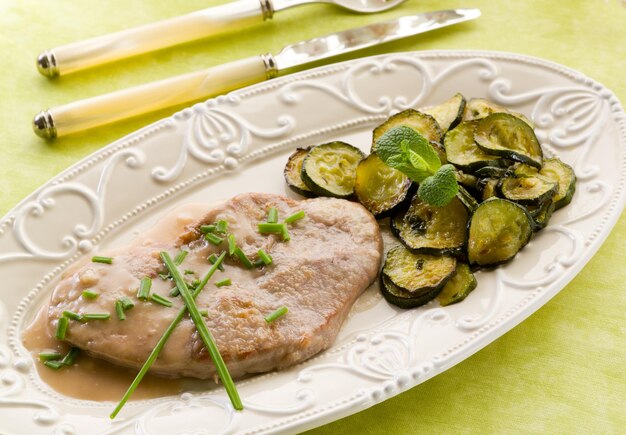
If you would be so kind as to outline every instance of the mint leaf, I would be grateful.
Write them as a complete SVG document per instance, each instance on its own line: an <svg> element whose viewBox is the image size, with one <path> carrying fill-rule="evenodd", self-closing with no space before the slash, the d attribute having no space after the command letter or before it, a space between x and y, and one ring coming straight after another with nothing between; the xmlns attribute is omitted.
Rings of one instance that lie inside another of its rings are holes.
<svg viewBox="0 0 626 435"><path fill-rule="evenodd" d="M458 191L458 186L455 174L455 170L452 165L447 164L440 167L434 175L427 178L422 181L419 186L418 193L419 197L424 201L434 206L442 207L448 204L456 195Z"/></svg>
<svg viewBox="0 0 626 435"><path fill-rule="evenodd" d="M406 126L401 126L392 128L383 134L375 143L374 150L385 163L390 166L401 171L415 181L420 182L425 178L436 173L437 170L441 167L441 163L437 154L426 138L411 128Z"/></svg>

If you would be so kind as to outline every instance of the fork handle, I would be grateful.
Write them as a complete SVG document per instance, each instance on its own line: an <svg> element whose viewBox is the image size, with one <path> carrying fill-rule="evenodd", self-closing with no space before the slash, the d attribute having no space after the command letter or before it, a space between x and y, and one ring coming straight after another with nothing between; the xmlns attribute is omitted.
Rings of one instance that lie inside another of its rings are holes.
<svg viewBox="0 0 626 435"><path fill-rule="evenodd" d="M42 74L50 77L67 74L148 52L195 40L272 18L273 10L271 0L240 0L233 2L146 25L61 46L42 52L37 59L37 67Z"/></svg>

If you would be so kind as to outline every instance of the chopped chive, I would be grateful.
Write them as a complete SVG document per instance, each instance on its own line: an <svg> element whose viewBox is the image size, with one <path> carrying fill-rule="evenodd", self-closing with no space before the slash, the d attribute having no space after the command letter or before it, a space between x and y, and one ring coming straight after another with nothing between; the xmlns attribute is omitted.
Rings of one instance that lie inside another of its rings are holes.
<svg viewBox="0 0 626 435"><path fill-rule="evenodd" d="M62 315L67 318L73 320L81 321L82 320L82 316L79 314L69 311L63 311Z"/></svg>
<svg viewBox="0 0 626 435"><path fill-rule="evenodd" d="M235 250L237 247L235 236L233 234L229 234L228 237L228 251L230 256L234 255L235 251Z"/></svg>
<svg viewBox="0 0 626 435"><path fill-rule="evenodd" d="M223 239L219 237L214 234L210 233L209 233L205 235L205 239L211 243L212 244L217 246L221 244L223 241Z"/></svg>
<svg viewBox="0 0 626 435"><path fill-rule="evenodd" d="M139 291L138 289L137 298L140 300L145 301L149 298L152 285L152 280L148 277L143 277L140 282Z"/></svg>
<svg viewBox="0 0 626 435"><path fill-rule="evenodd" d="M113 258L109 257L99 256L95 256L93 257L92 258L92 262L96 263L111 264L113 263Z"/></svg>
<svg viewBox="0 0 626 435"><path fill-rule="evenodd" d="M217 229L216 225L201 225L200 230L201 232L205 234L209 233L213 233L217 231Z"/></svg>
<svg viewBox="0 0 626 435"><path fill-rule="evenodd" d="M178 289L178 287L173 287L168 293L170 297L177 297L180 293Z"/></svg>
<svg viewBox="0 0 626 435"><path fill-rule="evenodd" d="M44 364L47 367L56 370L58 370L66 366L65 365L60 361L45 361Z"/></svg>
<svg viewBox="0 0 626 435"><path fill-rule="evenodd" d="M124 321L126 318L123 307L120 301L119 300L115 302L115 308L117 316L120 321Z"/></svg>
<svg viewBox="0 0 626 435"><path fill-rule="evenodd" d="M261 234L270 233L280 234L283 232L283 228L285 228L285 224L279 223L259 223L258 226L258 230Z"/></svg>
<svg viewBox="0 0 626 435"><path fill-rule="evenodd" d="M174 304L170 300L159 295L159 294L154 293L150 295L150 299L154 302L167 307L170 307Z"/></svg>
<svg viewBox="0 0 626 435"><path fill-rule="evenodd" d="M177 315L162 335L133 381L116 407L110 415L110 419L114 419L134 392L156 359L175 329L187 312L187 307L183 306L179 311ZM209 270L198 286L191 296L195 299L222 263L226 253L223 252ZM238 409L242 408L240 400Z"/></svg>
<svg viewBox="0 0 626 435"><path fill-rule="evenodd" d="M244 266L248 269L252 269L253 265L249 258L246 255L241 249L242 248L238 247L235 250L235 254L239 259Z"/></svg>
<svg viewBox="0 0 626 435"><path fill-rule="evenodd" d="M202 282L198 279L195 279L191 284L191 286L196 287Z"/></svg>
<svg viewBox="0 0 626 435"><path fill-rule="evenodd" d="M171 279L171 276L168 274L163 273L159 273L158 275L161 279L165 281Z"/></svg>
<svg viewBox="0 0 626 435"><path fill-rule="evenodd" d="M215 283L215 285L218 287L229 286L233 283L232 282L230 278L225 278L227 279L224 279Z"/></svg>
<svg viewBox="0 0 626 435"><path fill-rule="evenodd" d="M202 310L199 310L199 313L204 317L208 317L208 310L206 309Z"/></svg>
<svg viewBox="0 0 626 435"><path fill-rule="evenodd" d="M283 241L289 241L291 238L287 228L286 224L283 224L283 228L281 232L282 237Z"/></svg>
<svg viewBox="0 0 626 435"><path fill-rule="evenodd" d="M284 222L287 223L292 223L302 219L306 216L304 211L300 211L284 219Z"/></svg>
<svg viewBox="0 0 626 435"><path fill-rule="evenodd" d="M216 225L217 232L223 234L224 234L227 232L228 228L228 222L224 220L219 220Z"/></svg>
<svg viewBox="0 0 626 435"><path fill-rule="evenodd" d="M56 328L55 338L58 340L64 340L66 335L67 330L69 323L69 319L63 316L58 319L57 330Z"/></svg>
<svg viewBox="0 0 626 435"><path fill-rule="evenodd" d="M82 296L83 298L92 300L97 298L99 295L98 293L91 290L85 290L82 292Z"/></svg>
<svg viewBox="0 0 626 435"><path fill-rule="evenodd" d="M265 266L265 264L262 259L258 258L253 262L253 266L256 268L259 268Z"/></svg>
<svg viewBox="0 0 626 435"><path fill-rule="evenodd" d="M130 309L134 307L134 303L133 302L129 297L125 296L119 299L120 304L121 302L122 307L125 311Z"/></svg>
<svg viewBox="0 0 626 435"><path fill-rule="evenodd" d="M218 256L214 253L208 257L208 261L212 264L215 264L218 258ZM222 264L220 263L218 267L218 268L220 271L224 271L224 268ZM232 255L234 254L229 254Z"/></svg>
<svg viewBox="0 0 626 435"><path fill-rule="evenodd" d="M179 251L179 252L174 259L174 263L177 265L183 264L182 263L187 255L188 255L188 251L184 250Z"/></svg>
<svg viewBox="0 0 626 435"><path fill-rule="evenodd" d="M278 221L278 209L277 211L276 207L271 207L268 212L267 223L277 223Z"/></svg>
<svg viewBox="0 0 626 435"><path fill-rule="evenodd" d="M230 374L216 345L213 337L203 320L199 312L192 293L189 290L177 267L173 264L169 255L166 251L162 251L161 256L173 277L181 293L183 299L191 317L202 340L211 357L217 372L224 386L233 406L237 410L242 410L243 406L235 385Z"/></svg>
<svg viewBox="0 0 626 435"><path fill-rule="evenodd" d="M185 269L187 270L184 270L184 274L187 275L191 275L195 274L195 271L189 269Z"/></svg>
<svg viewBox="0 0 626 435"><path fill-rule="evenodd" d="M259 257L265 265L270 265L272 262L272 257L268 254L262 249L259 249L258 252Z"/></svg>
<svg viewBox="0 0 626 435"><path fill-rule="evenodd" d="M64 357L60 362L65 366L69 366L73 365L79 353L80 352L78 348L72 347L70 350Z"/></svg>
<svg viewBox="0 0 626 435"><path fill-rule="evenodd" d="M39 360L42 362L49 361L58 360L62 358L62 354L56 351L52 351L54 352L43 352L39 353Z"/></svg>
<svg viewBox="0 0 626 435"><path fill-rule="evenodd" d="M277 309L277 310L265 317L265 321L268 323L271 323L284 315L288 313L288 308L285 306L281 306L281 307Z"/></svg>
<svg viewBox="0 0 626 435"><path fill-rule="evenodd" d="M107 320L111 317L109 313L92 313L90 314L85 314L82 316L84 320Z"/></svg>

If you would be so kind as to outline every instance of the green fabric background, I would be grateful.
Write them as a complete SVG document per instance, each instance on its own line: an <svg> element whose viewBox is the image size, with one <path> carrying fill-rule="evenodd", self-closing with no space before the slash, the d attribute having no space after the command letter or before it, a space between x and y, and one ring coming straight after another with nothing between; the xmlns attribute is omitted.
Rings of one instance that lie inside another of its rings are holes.
<svg viewBox="0 0 626 435"><path fill-rule="evenodd" d="M0 5L0 165L0 215L4 215L22 199L48 179L90 153L136 129L173 112L169 110L46 144L31 133L31 117L42 108L276 49L286 43L397 16L453 7L480 7L484 15L479 20L366 51L362 55L425 49L484 49L517 52L546 58L577 69L611 88L621 100L626 102L626 2L615 0L559 1L454 1L410 0L400 8L375 16L359 16L322 4L279 13L274 20L230 35L198 42L56 80L47 80L37 74L33 61L41 49L212 6L220 1L182 0L1 0ZM626 282L626 214L622 216L606 243L577 277L561 293L522 324L464 362L429 381L368 410L314 430L309 434L518 433L617 433L626 431L626 335L624 286Z"/></svg>

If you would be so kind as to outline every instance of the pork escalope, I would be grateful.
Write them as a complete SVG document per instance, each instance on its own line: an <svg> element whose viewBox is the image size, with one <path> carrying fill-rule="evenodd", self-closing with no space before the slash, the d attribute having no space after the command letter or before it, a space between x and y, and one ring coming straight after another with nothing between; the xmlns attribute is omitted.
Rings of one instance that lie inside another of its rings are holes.
<svg viewBox="0 0 626 435"><path fill-rule="evenodd" d="M169 214L153 229L141 235L127 247L97 254L113 258L113 264L102 264L86 259L68 269L54 290L48 310L48 326L53 335L64 309L76 313L110 313L109 320L70 321L65 340L97 357L128 367L140 368L165 330L183 305L181 298L168 295L175 284L163 275L164 267L159 255L160 251L168 251L173 258L183 249L189 252L179 267L189 282L204 276L211 265L207 259L213 252L218 254L227 249L226 240L216 246L205 239L201 226L225 220L238 245L251 260L256 259L261 248L271 255L273 262L268 266L247 270L238 259L226 256L223 271L217 271L196 299L199 310L207 310L206 322L233 377L280 369L303 361L331 346L354 301L375 279L379 270L383 247L379 227L373 216L357 203L331 198L319 198L299 201L272 194L250 193L240 195L217 205L195 205ZM151 369L156 374L173 377L215 378L215 368L190 318L186 316L177 327ZM281 220L303 209L307 217L288 226L291 239L285 242L280 235L258 233L258 223L265 221L270 207L276 207ZM173 301L172 307L137 299L137 290L142 277L152 278L152 292ZM135 305L126 312L126 320L120 321L116 316L115 301L125 296L131 298ZM268 324L264 318L284 304L289 310L287 314ZM86 298L81 294L87 289L99 294L95 299ZM231 278L232 285L217 287L215 282Z"/></svg>

